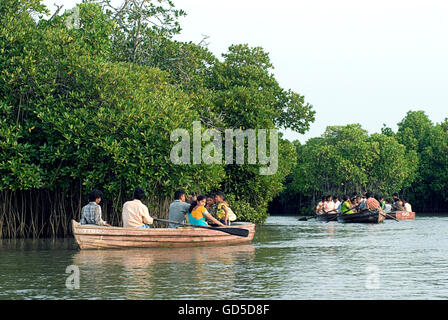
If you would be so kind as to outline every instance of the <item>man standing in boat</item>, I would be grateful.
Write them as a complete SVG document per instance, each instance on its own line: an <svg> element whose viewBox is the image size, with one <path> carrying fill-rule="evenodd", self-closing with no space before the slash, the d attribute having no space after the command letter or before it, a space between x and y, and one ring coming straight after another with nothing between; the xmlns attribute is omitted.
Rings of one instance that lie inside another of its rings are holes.
<svg viewBox="0 0 448 320"><path fill-rule="evenodd" d="M174 201L170 204L169 211L169 220L174 222L183 223L185 219L185 215L187 215L190 208L190 204L186 202L186 195L185 191L181 190L177 190L174 194ZM179 225L171 224L168 226L171 228L175 228L179 227Z"/></svg>
<svg viewBox="0 0 448 320"><path fill-rule="evenodd" d="M145 191L141 188L137 188L134 192L134 199L131 201L127 201L123 206L122 219L123 217L123 227L128 228L150 228L150 225L153 224L153 218L149 215L149 211L146 205L145 206L142 202L145 196Z"/></svg>

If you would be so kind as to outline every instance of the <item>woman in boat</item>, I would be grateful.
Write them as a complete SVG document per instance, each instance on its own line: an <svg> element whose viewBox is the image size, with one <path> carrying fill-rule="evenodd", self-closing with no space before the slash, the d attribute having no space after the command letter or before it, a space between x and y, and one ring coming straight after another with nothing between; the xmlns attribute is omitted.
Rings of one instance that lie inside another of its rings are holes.
<svg viewBox="0 0 448 320"><path fill-rule="evenodd" d="M219 226L225 226L221 222L216 219L209 213L205 207L206 203L206 196L200 194L195 202L194 200L190 206L189 212L186 216L186 220L188 224L203 226L209 226L206 219Z"/></svg>
<svg viewBox="0 0 448 320"><path fill-rule="evenodd" d="M356 213L352 210L356 207L356 204L352 205L351 200L350 202L350 198L348 195L344 195L343 198L343 202L341 206L341 214L353 214Z"/></svg>
<svg viewBox="0 0 448 320"><path fill-rule="evenodd" d="M335 208L334 201L333 203L332 196L327 196L323 206L324 213L334 214L336 213Z"/></svg>

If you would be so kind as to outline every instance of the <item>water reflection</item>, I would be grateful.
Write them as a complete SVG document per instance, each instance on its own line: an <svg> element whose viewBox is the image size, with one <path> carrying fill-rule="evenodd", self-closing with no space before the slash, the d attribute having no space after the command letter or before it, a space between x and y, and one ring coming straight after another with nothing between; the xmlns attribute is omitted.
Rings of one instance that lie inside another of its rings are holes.
<svg viewBox="0 0 448 320"><path fill-rule="evenodd" d="M186 299L193 293L201 296L214 294L216 280L224 278L232 282L236 277L238 264L242 261L249 263L255 256L255 247L251 244L235 246L221 247L168 248L92 251L88 250L80 251L73 255L73 264L80 268L82 281L95 284L98 294L103 297L114 292L114 288L128 299L159 298L168 298L173 295L185 294ZM172 286L173 282L185 283L194 285L187 285L188 289L183 293L178 291L179 287ZM118 278L108 279L109 274L119 274Z"/></svg>
<svg viewBox="0 0 448 320"><path fill-rule="evenodd" d="M400 222L389 220L380 225L342 224L336 222L298 221L296 217L269 217L266 224L258 227L252 244L212 247L135 249L125 250L77 250L73 239L36 240L0 240L0 299L228 299L448 299L448 239L448 216L424 217L417 216L416 220ZM80 271L80 290L68 290L65 286L67 275L65 271L68 265L77 265ZM371 270L375 271L373 283Z"/></svg>

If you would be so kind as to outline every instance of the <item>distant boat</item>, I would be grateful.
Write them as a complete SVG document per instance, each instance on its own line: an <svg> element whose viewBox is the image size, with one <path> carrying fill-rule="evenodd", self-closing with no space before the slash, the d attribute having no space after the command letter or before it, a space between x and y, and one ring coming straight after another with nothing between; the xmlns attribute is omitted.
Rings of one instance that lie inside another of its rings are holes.
<svg viewBox="0 0 448 320"><path fill-rule="evenodd" d="M338 222L345 223L381 223L385 220L385 215L381 214L380 213L379 211L375 210L366 210L358 213L348 214L344 214L338 215L338 219L337 217Z"/></svg>
<svg viewBox="0 0 448 320"><path fill-rule="evenodd" d="M226 245L244 243L250 242L253 238L255 233L255 225L251 223L239 222L232 224L232 228L241 228L249 230L249 235L245 237L230 234L215 230L188 227L172 228L155 228L145 229L133 228L111 227L91 225L81 225L78 221L72 220L72 228L74 237L80 249L135 248L176 247L207 246L216 245Z"/></svg>
<svg viewBox="0 0 448 320"><path fill-rule="evenodd" d="M415 212L401 211L394 211L396 212L391 212L387 214L397 219L398 220L414 220L415 218ZM393 219L390 217L386 217L386 219Z"/></svg>

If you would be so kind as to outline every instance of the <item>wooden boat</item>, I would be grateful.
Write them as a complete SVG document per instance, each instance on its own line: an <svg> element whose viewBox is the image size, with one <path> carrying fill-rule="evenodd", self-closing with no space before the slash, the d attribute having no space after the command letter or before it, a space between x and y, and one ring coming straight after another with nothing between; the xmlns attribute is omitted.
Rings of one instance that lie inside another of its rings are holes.
<svg viewBox="0 0 448 320"><path fill-rule="evenodd" d="M396 212L391 212L387 214L397 219L398 220L414 220L415 218L415 212L401 211L394 211ZM386 219L393 219L390 217L386 217Z"/></svg>
<svg viewBox="0 0 448 320"><path fill-rule="evenodd" d="M231 225L235 228L243 228L249 230L249 236L243 237L214 230L186 227L181 227L176 229L168 228L157 228L143 229L133 228L111 227L88 225L82 225L74 220L72 220L72 229L74 237L80 249L133 248L175 247L205 246L216 245L224 245L244 243L250 242L253 238L255 233L255 225L251 223L238 222Z"/></svg>
<svg viewBox="0 0 448 320"><path fill-rule="evenodd" d="M316 216L316 220L321 221L329 222L330 221L337 221L337 216L338 216L335 212L335 214L324 213L322 214L317 214Z"/></svg>
<svg viewBox="0 0 448 320"><path fill-rule="evenodd" d="M381 223L385 220L385 215L381 214L380 213L379 211L375 210L374 211L370 210L366 210L358 213L348 214L344 214L338 215L338 219L337 217L338 222L345 223Z"/></svg>

